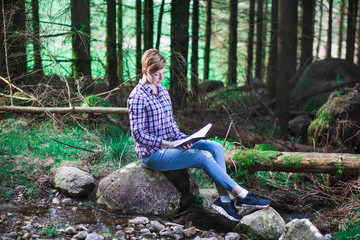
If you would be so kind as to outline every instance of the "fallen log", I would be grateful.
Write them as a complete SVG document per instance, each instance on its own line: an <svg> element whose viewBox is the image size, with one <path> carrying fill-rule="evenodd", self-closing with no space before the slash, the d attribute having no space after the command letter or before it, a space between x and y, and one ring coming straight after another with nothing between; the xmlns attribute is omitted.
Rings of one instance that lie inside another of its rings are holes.
<svg viewBox="0 0 360 240"><path fill-rule="evenodd" d="M128 110L127 108L115 107L34 107L12 106L0 106L0 111L11 112L32 113L43 113L47 112L54 113L58 113L62 114L69 113L93 113L114 114L128 114Z"/></svg>
<svg viewBox="0 0 360 240"><path fill-rule="evenodd" d="M226 161L227 167L233 170L240 169L240 171L249 170L254 172L259 171L293 172L302 173L317 173L340 174L348 176L360 176L360 155L356 154L336 153L297 152L287 152L265 151L260 151L248 149L246 150L232 150L226 152Z"/></svg>

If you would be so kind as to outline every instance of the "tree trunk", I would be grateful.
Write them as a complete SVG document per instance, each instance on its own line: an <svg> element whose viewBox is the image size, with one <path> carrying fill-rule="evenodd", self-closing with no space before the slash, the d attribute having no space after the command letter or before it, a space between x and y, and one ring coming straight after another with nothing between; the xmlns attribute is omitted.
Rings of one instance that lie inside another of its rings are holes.
<svg viewBox="0 0 360 240"><path fill-rule="evenodd" d="M164 11L165 0L162 0L160 9L158 23L157 36L156 49L158 49L159 51L160 46L161 30L162 23L162 19Z"/></svg>
<svg viewBox="0 0 360 240"><path fill-rule="evenodd" d="M4 6L5 16L4 20L6 25L6 31L7 59L9 71L9 75L11 76L12 82L19 83L24 80L27 70L26 38L26 27L25 21L26 17L25 8L25 0L4 0Z"/></svg>
<svg viewBox="0 0 360 240"><path fill-rule="evenodd" d="M212 15L211 11L212 7L212 0L207 0L206 17L206 22L205 37L205 41L204 60L204 75L203 79L204 81L209 80L209 71L210 59L210 55L211 35L211 27Z"/></svg>
<svg viewBox="0 0 360 240"><path fill-rule="evenodd" d="M296 66L297 60L296 56L297 46L297 0L279 0L279 25L278 38L279 42L278 49L277 81L276 88L276 114L277 118L283 138L286 139L288 132L289 108L290 81L296 71Z"/></svg>
<svg viewBox="0 0 360 240"><path fill-rule="evenodd" d="M136 75L139 75L139 79L141 77L142 69L141 56L142 58L141 43L141 0L136 0Z"/></svg>
<svg viewBox="0 0 360 240"><path fill-rule="evenodd" d="M321 42L322 32L323 9L323 0L320 0L319 9L320 13L319 22L319 27L317 39L316 56L316 57L314 58L319 59L319 55Z"/></svg>
<svg viewBox="0 0 360 240"><path fill-rule="evenodd" d="M348 11L347 30L346 49L346 60L351 61L349 62L354 62L355 39L356 31L356 25L358 6L358 0L349 0Z"/></svg>
<svg viewBox="0 0 360 240"><path fill-rule="evenodd" d="M153 14L154 16L153 9L153 0L145 0L144 5L144 51L148 49L153 48Z"/></svg>
<svg viewBox="0 0 360 240"><path fill-rule="evenodd" d="M226 153L226 163L229 169L237 169L239 162L245 161L242 157L248 157L246 161L250 161L249 160L249 154L253 154L254 158L253 157L252 162L248 167L241 163L242 170L245 166L248 170L255 171L267 171L286 172L309 173L343 174L347 176L360 176L360 166L359 155L355 154L334 153L296 152L271 152L273 153L265 152L257 152L250 150L231 150Z"/></svg>
<svg viewBox="0 0 360 240"><path fill-rule="evenodd" d="M188 49L189 35L188 31L189 21L189 8L190 0L173 0L171 3L171 64L170 69L171 73L170 88L170 93L172 97L173 103L175 110L180 109L185 102L186 93L187 85L187 65Z"/></svg>
<svg viewBox="0 0 360 240"><path fill-rule="evenodd" d="M73 75L74 79L79 79L80 77L84 77L84 80L90 84L84 84L88 87L87 90L91 92L93 85L91 82L91 66L90 43L90 0L71 0L71 9L72 31L73 31L72 38L73 65Z"/></svg>
<svg viewBox="0 0 360 240"><path fill-rule="evenodd" d="M236 85L237 81L237 28L237 22L238 0L230 0L230 11L229 32L229 42L228 69L228 85Z"/></svg>
<svg viewBox="0 0 360 240"><path fill-rule="evenodd" d="M344 24L345 6L345 0L341 0L340 7L340 11L339 28L339 32L338 37L339 35L338 42L338 46L337 57L340 58L342 57L342 50L344 30Z"/></svg>
<svg viewBox="0 0 360 240"><path fill-rule="evenodd" d="M253 65L253 55L254 35L254 27L255 7L255 0L249 0L249 31L248 35L247 52L247 63L246 78L249 85L249 82L251 78L252 69Z"/></svg>
<svg viewBox="0 0 360 240"><path fill-rule="evenodd" d="M0 16L0 76L2 76L7 77L6 70L5 51L5 44L4 39L5 41L4 34L4 30L3 11L6 9L3 9L3 7L2 0L0 0L0 5L1 9ZM2 89L6 87L6 84L2 81L0 81L0 88L2 88Z"/></svg>
<svg viewBox="0 0 360 240"><path fill-rule="evenodd" d="M255 77L261 80L262 78L262 68L263 40L263 0L258 0L257 3L257 12L256 31L256 54L255 73Z"/></svg>
<svg viewBox="0 0 360 240"><path fill-rule="evenodd" d="M107 0L107 27L106 48L107 48L106 57L107 62L106 63L106 71L109 83L109 90L113 89L119 85L119 83L117 75L117 71L116 38L116 4L115 0Z"/></svg>
<svg viewBox="0 0 360 240"><path fill-rule="evenodd" d="M33 107L11 106L0 106L0 111L10 112L29 113L45 113L45 112L62 114L71 113L92 113L113 114L128 114L128 109L126 108L114 107Z"/></svg>
<svg viewBox="0 0 360 240"><path fill-rule="evenodd" d="M327 39L327 43L326 56L327 58L331 58L332 46L332 32L333 30L332 25L332 21L333 13L332 15L333 9L333 0L329 0L329 8L328 12L329 16L328 19L328 26Z"/></svg>
<svg viewBox="0 0 360 240"><path fill-rule="evenodd" d="M32 14L33 32L34 36L33 41L34 61L33 72L37 74L35 75L40 78L43 76L42 60L41 55L40 32L39 13L38 0L32 0Z"/></svg>
<svg viewBox="0 0 360 240"><path fill-rule="evenodd" d="M360 12L358 15L358 22L357 37L357 65L360 65Z"/></svg>
<svg viewBox="0 0 360 240"><path fill-rule="evenodd" d="M196 98L197 100L198 92L198 52L199 32L199 0L194 0L193 3L193 8L192 29L192 46L191 67L191 87L194 101Z"/></svg>
<svg viewBox="0 0 360 240"><path fill-rule="evenodd" d="M305 69L305 67L311 63L313 59L313 50L314 28L314 22L315 4L315 0L309 0L305 1L302 1L303 10L302 21L301 47L300 68L301 69Z"/></svg>
<svg viewBox="0 0 360 240"><path fill-rule="evenodd" d="M122 31L123 25L123 19L122 0L119 0L118 5L118 45L117 49L118 65L118 77L119 83L122 82L124 82L123 77L123 29Z"/></svg>
<svg viewBox="0 0 360 240"><path fill-rule="evenodd" d="M278 0L274 0L272 1L271 12L272 16L271 17L271 35L269 53L268 75L268 81L269 92L271 97L275 97L276 91L276 77L277 59L277 55L278 27Z"/></svg>

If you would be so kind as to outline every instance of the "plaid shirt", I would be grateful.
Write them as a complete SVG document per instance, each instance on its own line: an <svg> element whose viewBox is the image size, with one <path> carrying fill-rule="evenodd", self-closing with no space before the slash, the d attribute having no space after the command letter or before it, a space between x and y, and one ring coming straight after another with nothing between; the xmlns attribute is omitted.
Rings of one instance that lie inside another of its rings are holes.
<svg viewBox="0 0 360 240"><path fill-rule="evenodd" d="M139 158L145 157L161 149L161 144L162 140L173 141L185 138L185 134L181 133L173 117L173 114L171 102L169 94L166 88L162 85L158 86L158 94L154 94L149 86L140 82L131 92L127 102L127 106L129 111L130 126L135 145L135 150Z"/></svg>

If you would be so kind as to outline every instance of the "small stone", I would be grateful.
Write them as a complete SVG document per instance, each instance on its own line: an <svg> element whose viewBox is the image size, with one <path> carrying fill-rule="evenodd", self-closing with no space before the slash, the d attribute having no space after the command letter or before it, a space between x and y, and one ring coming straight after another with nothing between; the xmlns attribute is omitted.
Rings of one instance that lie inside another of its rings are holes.
<svg viewBox="0 0 360 240"><path fill-rule="evenodd" d="M85 231L89 232L89 230L83 225L78 225L74 228L76 228L76 230L81 231Z"/></svg>
<svg viewBox="0 0 360 240"><path fill-rule="evenodd" d="M201 240L201 237L197 236L192 240Z"/></svg>
<svg viewBox="0 0 360 240"><path fill-rule="evenodd" d="M60 204L60 200L59 199L55 197L54 199L53 197L52 203L56 205Z"/></svg>
<svg viewBox="0 0 360 240"><path fill-rule="evenodd" d="M7 213L7 216L11 217L12 215L13 217L13 213L9 213L11 212Z"/></svg>
<svg viewBox="0 0 360 240"><path fill-rule="evenodd" d="M18 237L18 233L14 231L12 232L11 232L8 234L7 235L8 237L13 238L17 238ZM6 237L6 234L5 235Z"/></svg>
<svg viewBox="0 0 360 240"><path fill-rule="evenodd" d="M29 232L33 229L33 226L31 225L27 225L23 227L23 230L25 230Z"/></svg>
<svg viewBox="0 0 360 240"><path fill-rule="evenodd" d="M122 230L123 229L121 225L116 225L115 229L116 227L116 230Z"/></svg>
<svg viewBox="0 0 360 240"><path fill-rule="evenodd" d="M71 205L72 203L72 199L70 198L66 198L64 199L60 202L64 205Z"/></svg>
<svg viewBox="0 0 360 240"><path fill-rule="evenodd" d="M240 234L239 234L235 232L230 232L225 236L225 240L240 240Z"/></svg>
<svg viewBox="0 0 360 240"><path fill-rule="evenodd" d="M78 208L76 207L72 207L72 211L75 211L73 212L77 211Z"/></svg>
<svg viewBox="0 0 360 240"><path fill-rule="evenodd" d="M26 232L22 237L22 239L26 239L30 238L30 233Z"/></svg>
<svg viewBox="0 0 360 240"><path fill-rule="evenodd" d="M91 233L89 234L88 234L85 240L102 240L105 238L101 236L96 233Z"/></svg>
<svg viewBox="0 0 360 240"><path fill-rule="evenodd" d="M69 235L75 235L77 232L75 228L73 227L68 227L65 229L65 233Z"/></svg>
<svg viewBox="0 0 360 240"><path fill-rule="evenodd" d="M118 238L122 239L125 238L125 234L124 231L118 231L117 233L116 231L115 237Z"/></svg>
<svg viewBox="0 0 360 240"><path fill-rule="evenodd" d="M77 232L79 233L75 235L74 238L80 239L81 240L86 239L87 235L88 237L88 232L86 231L79 231L81 232Z"/></svg>
<svg viewBox="0 0 360 240"><path fill-rule="evenodd" d="M183 231L184 235L186 238L190 238L195 235L196 231L196 228L194 227L191 227L187 228Z"/></svg>
<svg viewBox="0 0 360 240"><path fill-rule="evenodd" d="M164 229L165 227L164 225L157 221L150 221L150 226L151 224L152 229L154 229L154 231L158 232Z"/></svg>
<svg viewBox="0 0 360 240"><path fill-rule="evenodd" d="M145 228L140 230L140 234L144 236L148 236L152 234L151 233L149 229Z"/></svg>
<svg viewBox="0 0 360 240"><path fill-rule="evenodd" d="M149 219L146 217L137 217L133 219L131 219L129 220L129 224L145 224L149 223Z"/></svg>
<svg viewBox="0 0 360 240"><path fill-rule="evenodd" d="M36 239L41 237L41 236L37 234L33 234L32 233L31 238Z"/></svg>
<svg viewBox="0 0 360 240"><path fill-rule="evenodd" d="M159 232L160 236L169 237L174 237L174 234L172 230L168 227L163 229Z"/></svg>
<svg viewBox="0 0 360 240"><path fill-rule="evenodd" d="M7 218L7 216L5 215L1 215L0 218L2 220L6 220Z"/></svg>
<svg viewBox="0 0 360 240"><path fill-rule="evenodd" d="M124 232L127 234L133 234L137 231L134 230L136 229L132 227L128 227L124 229Z"/></svg>

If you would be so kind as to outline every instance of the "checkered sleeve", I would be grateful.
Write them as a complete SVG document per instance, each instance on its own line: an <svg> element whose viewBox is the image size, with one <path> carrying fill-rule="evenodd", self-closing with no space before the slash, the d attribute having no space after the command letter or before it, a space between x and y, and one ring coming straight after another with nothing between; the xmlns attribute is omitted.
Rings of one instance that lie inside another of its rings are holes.
<svg viewBox="0 0 360 240"><path fill-rule="evenodd" d="M156 147L160 148L161 146L162 138L149 134L146 129L147 116L144 98L140 95L136 94L128 98L128 104L130 123L131 130L134 140L144 146L152 147Z"/></svg>

